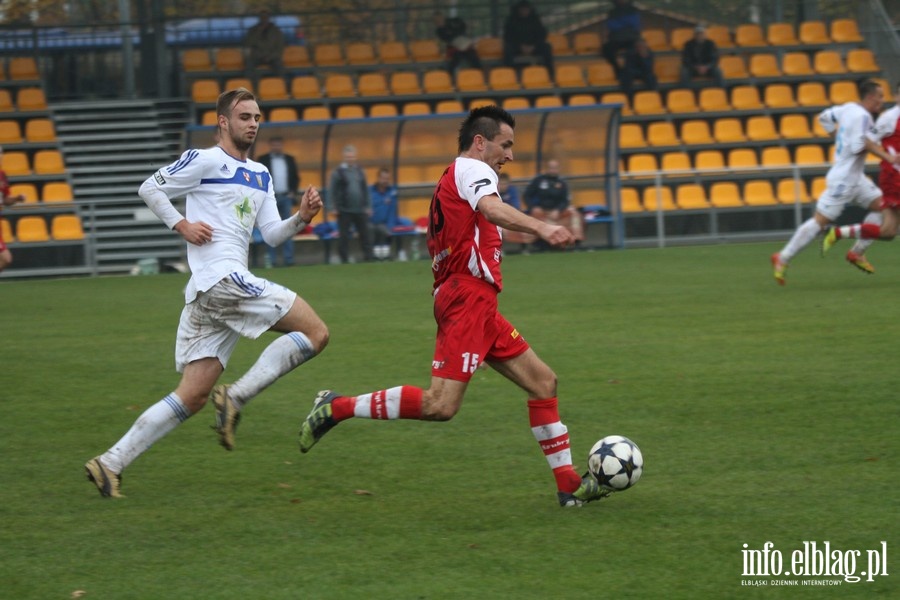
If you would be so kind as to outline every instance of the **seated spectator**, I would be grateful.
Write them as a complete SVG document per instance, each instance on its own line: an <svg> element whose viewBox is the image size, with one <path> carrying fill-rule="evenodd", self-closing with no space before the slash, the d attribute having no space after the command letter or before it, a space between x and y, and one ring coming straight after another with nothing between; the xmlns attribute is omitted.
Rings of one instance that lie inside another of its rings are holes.
<svg viewBox="0 0 900 600"><path fill-rule="evenodd" d="M644 39L640 37L631 49L626 52L624 64L620 72L619 79L624 93L631 96L636 78L643 81L647 89L654 90L658 88L657 78L654 73L654 54Z"/></svg>
<svg viewBox="0 0 900 600"><path fill-rule="evenodd" d="M509 173L501 172L498 177L498 192L503 202L521 211L522 208L518 191L516 187L511 184ZM503 229L503 239L511 243L521 245L521 250L523 254L528 254L528 245L535 241L535 236L527 233Z"/></svg>
<svg viewBox="0 0 900 600"><path fill-rule="evenodd" d="M615 0L614 6L607 15L605 23L606 32L601 50L602 54L611 65L616 73L617 77L621 78L620 71L622 67L619 62L619 52L627 52L632 49L641 35L641 28L640 13L630 0Z"/></svg>
<svg viewBox="0 0 900 600"><path fill-rule="evenodd" d="M282 56L284 48L284 37L281 31L270 19L270 14L268 10L262 10L259 15L259 22L248 30L244 40L244 45L247 51L246 62L247 76L254 79L257 68L261 65L268 65L276 75L283 76L283 63Z"/></svg>
<svg viewBox="0 0 900 600"><path fill-rule="evenodd" d="M519 0L511 9L504 26L504 65L518 68L534 59L538 59L546 67L552 79L554 74L552 49L547 40L547 30L529 0Z"/></svg>
<svg viewBox="0 0 900 600"><path fill-rule="evenodd" d="M556 225L563 225L572 232L578 245L584 238L582 216L578 210L571 206L568 185L560 176L560 166L558 160L550 159L547 163L546 172L533 179L526 188L524 195L529 214L536 219ZM540 250L546 247L540 245Z"/></svg>
<svg viewBox="0 0 900 600"><path fill-rule="evenodd" d="M391 243L394 239L396 254L399 260L403 261L407 260L406 252L401 245L402 237L395 237L392 232L398 224L398 192L396 186L391 184L390 172L388 168L382 166L378 172L376 181L370 188L371 212L370 222L372 226L374 242L373 253L376 259L391 259Z"/></svg>
<svg viewBox="0 0 900 600"><path fill-rule="evenodd" d="M446 17L439 12L435 14L436 36L446 45L447 68L452 74L462 62L473 68L482 68L482 64L476 50L475 41L466 35L466 23L460 17Z"/></svg>
<svg viewBox="0 0 900 600"><path fill-rule="evenodd" d="M717 46L713 40L707 38L705 28L697 25L692 39L687 41L683 47L680 85L686 86L693 77L700 77L711 78L717 87L724 87L724 79L718 64L719 59Z"/></svg>

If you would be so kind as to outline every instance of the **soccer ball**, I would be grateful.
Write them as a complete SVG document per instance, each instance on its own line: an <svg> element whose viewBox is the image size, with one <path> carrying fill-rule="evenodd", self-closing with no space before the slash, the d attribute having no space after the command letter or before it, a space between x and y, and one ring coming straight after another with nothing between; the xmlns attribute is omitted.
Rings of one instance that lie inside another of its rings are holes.
<svg viewBox="0 0 900 600"><path fill-rule="evenodd" d="M630 439L617 435L611 435L601 439L591 448L588 459L588 470L604 488L615 491L623 491L636 484L642 475L643 465L643 458L640 449Z"/></svg>

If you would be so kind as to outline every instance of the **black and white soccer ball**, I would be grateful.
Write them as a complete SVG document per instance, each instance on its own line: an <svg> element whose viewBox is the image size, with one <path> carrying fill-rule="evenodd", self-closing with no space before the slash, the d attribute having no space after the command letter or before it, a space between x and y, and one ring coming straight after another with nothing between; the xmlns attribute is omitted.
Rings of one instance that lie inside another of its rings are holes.
<svg viewBox="0 0 900 600"><path fill-rule="evenodd" d="M588 470L597 479L601 486L609 490L620 491L626 490L638 482L642 474L643 466L643 459L641 451L636 444L629 439L618 435L611 435L601 439L591 448L588 458Z"/></svg>

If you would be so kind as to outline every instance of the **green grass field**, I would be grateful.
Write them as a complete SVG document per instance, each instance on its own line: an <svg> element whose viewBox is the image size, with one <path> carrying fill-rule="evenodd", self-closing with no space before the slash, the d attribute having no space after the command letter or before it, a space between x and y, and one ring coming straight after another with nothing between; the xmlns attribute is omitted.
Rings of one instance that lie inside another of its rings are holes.
<svg viewBox="0 0 900 600"><path fill-rule="evenodd" d="M560 409L581 468L592 443L606 434L624 434L639 443L646 461L643 479L634 489L579 509L558 508L552 476L529 429L523 394L490 369L477 372L460 414L449 423L348 421L333 431L308 456L297 452L296 431L319 388L359 393L401 384L427 385L434 333L427 262L305 267L261 272L305 296L330 326L332 342L324 354L282 379L247 406L233 453L216 444L210 408L188 421L135 462L123 476L123 501L102 500L83 475L82 464L114 443L144 409L176 387L172 352L185 275L1 283L3 353L0 434L0 597L14 599L315 599L464 599L833 597L838 598L900 597L900 525L895 308L900 297L900 259L893 245L877 246L869 253L879 272L867 277L842 262L840 249L822 260L812 248L795 260L785 289L774 285L767 260L775 243L514 256L505 261L501 309L559 375ZM760 550L768 540L784 555L784 571L805 540L862 553L855 571L866 570L866 551L887 545L887 577L830 587L774 587L779 581L819 577L743 577L743 545ZM241 342L222 381L231 381L248 368L271 337ZM764 592L741 584L747 580L765 581Z"/></svg>

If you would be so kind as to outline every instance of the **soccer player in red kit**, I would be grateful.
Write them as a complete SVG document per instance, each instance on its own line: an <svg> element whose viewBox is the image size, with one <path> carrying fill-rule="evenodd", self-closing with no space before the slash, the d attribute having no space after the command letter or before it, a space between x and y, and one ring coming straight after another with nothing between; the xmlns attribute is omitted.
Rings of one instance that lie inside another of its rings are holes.
<svg viewBox="0 0 900 600"><path fill-rule="evenodd" d="M444 172L435 189L429 211L428 248L432 259L434 310L437 332L430 387L399 386L357 396L346 396L330 391L319 392L312 410L300 428L299 441L301 452L307 452L336 424L351 417L381 419L450 420L460 409L468 382L483 361L524 390L528 396L527 404L531 428L555 476L561 506L577 506L609 494L592 477L579 475L573 468L567 429L558 416L556 375L534 352L520 333L498 312L497 297L502 288L501 263L502 229L534 234L553 246L569 246L575 239L565 227L543 223L502 202L497 190L498 174L506 163L513 160L515 118L498 106L486 106L472 110L459 128L459 155Z"/></svg>

